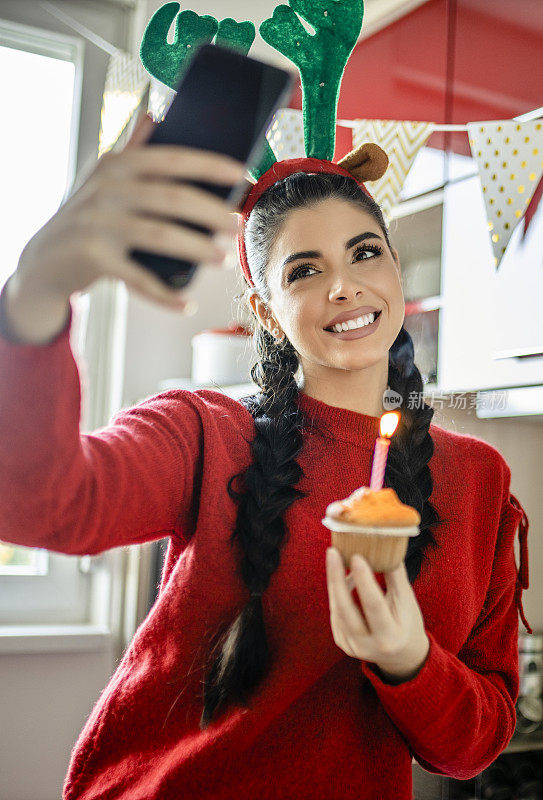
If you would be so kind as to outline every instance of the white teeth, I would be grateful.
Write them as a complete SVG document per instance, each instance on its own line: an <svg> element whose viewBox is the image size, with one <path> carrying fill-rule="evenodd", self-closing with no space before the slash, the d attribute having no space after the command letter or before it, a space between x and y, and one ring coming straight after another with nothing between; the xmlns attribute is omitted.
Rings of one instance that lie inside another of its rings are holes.
<svg viewBox="0 0 543 800"><path fill-rule="evenodd" d="M365 315L354 320L349 320L348 322L340 323L332 327L332 331L339 332L356 329L367 325L371 323L375 320L376 313L372 312L372 313Z"/></svg>

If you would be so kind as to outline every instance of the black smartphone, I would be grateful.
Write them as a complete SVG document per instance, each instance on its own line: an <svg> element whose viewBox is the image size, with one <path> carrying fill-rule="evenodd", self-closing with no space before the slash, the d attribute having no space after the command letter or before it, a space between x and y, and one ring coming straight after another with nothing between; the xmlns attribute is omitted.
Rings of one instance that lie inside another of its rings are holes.
<svg viewBox="0 0 543 800"><path fill-rule="evenodd" d="M288 105L295 80L289 72L219 45L203 44L195 52L183 72L174 98L163 120L154 129L146 144L174 144L214 151L231 156L249 167L257 164L262 156L266 132L277 109ZM198 264L140 250L133 250L130 255L172 288L182 289L191 281ZM228 200L236 208L245 188L244 182L230 186L197 181L186 181ZM209 234L211 229L183 220L184 226Z"/></svg>

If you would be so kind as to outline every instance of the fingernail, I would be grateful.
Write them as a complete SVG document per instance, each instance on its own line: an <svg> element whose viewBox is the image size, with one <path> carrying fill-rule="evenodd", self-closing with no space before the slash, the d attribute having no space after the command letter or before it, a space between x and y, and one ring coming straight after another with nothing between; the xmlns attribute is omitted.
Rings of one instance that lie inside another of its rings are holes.
<svg viewBox="0 0 543 800"><path fill-rule="evenodd" d="M184 310L185 315L190 317L195 315L198 310L199 306L197 301L193 299L189 299L186 303Z"/></svg>

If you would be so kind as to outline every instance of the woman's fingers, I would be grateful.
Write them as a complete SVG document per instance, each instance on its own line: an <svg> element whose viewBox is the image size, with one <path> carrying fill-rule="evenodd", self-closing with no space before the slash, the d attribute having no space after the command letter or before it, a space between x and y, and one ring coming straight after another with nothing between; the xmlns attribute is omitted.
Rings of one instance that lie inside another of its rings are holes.
<svg viewBox="0 0 543 800"><path fill-rule="evenodd" d="M158 123L154 122L151 116L144 111L141 111L138 119L133 129L125 148L130 148L137 147L145 143L148 139L153 129Z"/></svg>
<svg viewBox="0 0 543 800"><path fill-rule="evenodd" d="M386 602L385 595L376 580L373 572L367 561L361 557L355 555L352 560L354 583L360 597L368 627L379 640L383 640L386 633L391 630L393 622L389 608Z"/></svg>
<svg viewBox="0 0 543 800"><path fill-rule="evenodd" d="M147 176L152 178L165 177L171 180L195 180L225 185L232 185L241 181L244 175L245 167L241 162L220 153L193 148L162 144L139 147L123 151L123 161L133 175Z"/></svg>
<svg viewBox="0 0 543 800"><path fill-rule="evenodd" d="M353 632L361 632L361 618L360 613L351 596L345 577L345 569L341 558L337 550L332 547L327 549L326 562L327 579L331 616L337 619L342 627Z"/></svg>
<svg viewBox="0 0 543 800"><path fill-rule="evenodd" d="M237 231L237 220L232 210L226 202L211 193L190 185L171 181L138 183L134 181L126 181L113 190L111 200L113 204L120 202L127 207L138 212L200 224L214 230L233 233Z"/></svg>
<svg viewBox="0 0 543 800"><path fill-rule="evenodd" d="M224 249L216 244L209 236L176 223L148 217L137 214L132 214L118 220L115 234L124 241L126 254L135 249L192 262L208 262L223 263L226 254ZM101 224L101 231L105 232L107 223L103 220Z"/></svg>

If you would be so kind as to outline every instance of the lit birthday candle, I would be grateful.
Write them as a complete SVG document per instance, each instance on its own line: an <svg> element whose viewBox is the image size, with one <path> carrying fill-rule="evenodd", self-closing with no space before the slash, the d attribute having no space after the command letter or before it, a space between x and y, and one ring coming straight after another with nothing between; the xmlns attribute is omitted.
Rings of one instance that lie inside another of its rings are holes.
<svg viewBox="0 0 543 800"><path fill-rule="evenodd" d="M370 489L375 491L380 490L383 486L385 471L390 443L390 438L399 424L400 416L398 412L389 412L382 415L380 422L380 435L376 440L370 482Z"/></svg>

